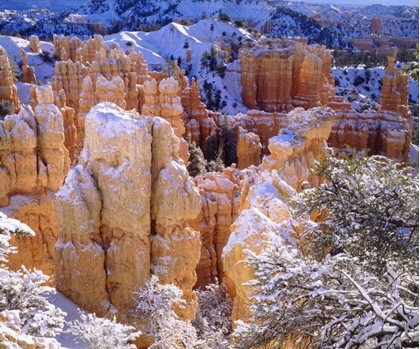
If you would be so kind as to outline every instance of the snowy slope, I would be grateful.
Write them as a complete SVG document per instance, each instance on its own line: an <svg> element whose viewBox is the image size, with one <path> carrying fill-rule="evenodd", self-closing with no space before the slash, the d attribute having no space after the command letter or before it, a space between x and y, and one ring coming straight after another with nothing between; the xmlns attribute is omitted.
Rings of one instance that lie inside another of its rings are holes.
<svg viewBox="0 0 420 349"><path fill-rule="evenodd" d="M51 77L54 73L54 64L46 62L43 58L41 54L34 53L30 50L28 41L20 38L8 36L0 36L0 44L7 52L10 58L14 60L16 65L20 64L22 60L19 51L20 48L23 48L27 55L28 61L28 65L34 67L37 80L45 83L50 80ZM51 57L54 55L54 47L52 43L45 42L41 42L41 50L49 53Z"/></svg>
<svg viewBox="0 0 420 349"><path fill-rule="evenodd" d="M370 25L373 16L379 14L383 17L382 23L383 33L412 38L418 37L418 7L373 5L362 7L356 7L326 4L312 4L303 2L256 0L93 0L83 3L79 0L63 1L42 0L30 2L0 0L0 27L1 33L19 34L26 37L32 34L38 35L41 39L51 39L53 34L75 35L85 38L95 32L89 27L89 23L102 24L108 33L139 30L140 26L147 24L153 27L157 25L163 26L178 19L182 19L193 22L206 17L218 17L220 12L226 13L231 19L245 21L251 26L261 29L267 22L274 26L268 34L286 36L295 35L309 37L311 42L343 47L345 46L345 38L356 37L367 37L371 35ZM22 10L22 4L44 7L48 10ZM21 11L1 11L16 8Z"/></svg>
<svg viewBox="0 0 420 349"><path fill-rule="evenodd" d="M52 11L67 11L73 8L80 7L87 1L83 0L30 0L32 1L24 0L16 0L12 1L8 0L0 0L0 9L18 10L31 9L37 9L35 8L44 9L48 9Z"/></svg>
<svg viewBox="0 0 420 349"><path fill-rule="evenodd" d="M224 106L217 111L233 114L246 110L242 103L238 89L240 85L238 69L238 64L228 64L225 77L221 78L217 73L201 69L201 57L205 51L210 52L212 47L219 47L222 40L237 42L241 37L243 41L251 38L250 34L244 30L226 22L213 19L204 19L191 26L186 26L175 23L171 23L156 31L147 33L141 32L121 32L117 34L105 36L104 40L108 46L116 43L128 52L134 46L135 50L142 52L146 61L151 69L164 64L168 58L181 60L181 68L188 71L188 77L196 76L202 88L205 82L212 85L214 93L219 89ZM186 42L191 52L191 61L186 63Z"/></svg>
<svg viewBox="0 0 420 349"><path fill-rule="evenodd" d="M336 95L343 95L351 102L354 109L361 111L363 111L363 108L368 108L370 103L374 106L369 100L370 99L376 100L378 103L380 100L380 94L385 67L380 67L369 69L364 69L363 67L353 68L336 69L332 69L332 73L335 78L335 89ZM419 104L419 85L410 78L409 79L409 102L416 104Z"/></svg>

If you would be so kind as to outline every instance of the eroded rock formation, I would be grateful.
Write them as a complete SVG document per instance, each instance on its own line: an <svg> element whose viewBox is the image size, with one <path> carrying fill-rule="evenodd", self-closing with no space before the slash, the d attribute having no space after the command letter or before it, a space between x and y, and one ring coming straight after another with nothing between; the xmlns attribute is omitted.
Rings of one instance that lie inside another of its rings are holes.
<svg viewBox="0 0 420 349"><path fill-rule="evenodd" d="M198 216L189 223L194 229L200 231L201 239L201 248L200 261L197 267L197 280L196 287L204 286L213 283L222 281L224 276L224 271L221 256L223 248L226 244L230 235L230 227L239 214L242 207L243 200L247 192L249 183L248 176L232 167L227 167L222 174L216 173L208 173L204 176L199 176L195 178L195 185L199 188L201 196L201 210Z"/></svg>
<svg viewBox="0 0 420 349"><path fill-rule="evenodd" d="M350 104L344 101L342 97L334 97L327 105L335 110L337 117L328 141L331 146L338 149L344 149L348 146L360 150L364 150L369 149L370 154L378 154L386 156L397 161L409 162L409 148L411 141L410 137L413 127L413 122L411 113L408 107L408 77L400 73L394 66L396 50L391 50L388 59L388 63L383 80L383 85L381 93L381 101L379 111L366 111L362 113L358 113L352 109Z"/></svg>
<svg viewBox="0 0 420 349"><path fill-rule="evenodd" d="M0 46L0 101L4 101L9 102L15 107L15 113L17 113L21 107L20 102L17 96L17 89L13 81L13 77L7 53L5 49Z"/></svg>
<svg viewBox="0 0 420 349"><path fill-rule="evenodd" d="M239 53L241 68L242 100L249 109L259 109L269 112L288 112L295 106L309 108L326 104L329 98L333 96L334 92L333 78L330 72L332 57L326 48L318 45L305 45L298 41L288 40L276 40L268 42L264 41L251 48L242 48Z"/></svg>
<svg viewBox="0 0 420 349"><path fill-rule="evenodd" d="M310 222L299 221L293 217L287 203L287 199L291 197L306 183L317 185L319 180L311 176L309 170L314 160L325 156L327 139L334 120L334 114L331 109L316 108L305 111L299 108L288 114L290 124L288 128L282 130L279 135L271 139L269 147L272 155L264 159L253 184L249 188L239 216L232 225L229 239L223 250L222 258L225 275L224 283L234 303L232 320L248 321L252 314L250 306L255 289L245 284L255 278L253 270L241 262L246 258L247 250L258 253L262 250L267 242L263 234L274 232L286 237L285 243L296 244L300 234L307 229Z"/></svg>
<svg viewBox="0 0 420 349"><path fill-rule="evenodd" d="M163 283L173 283L182 289L187 306L180 314L189 320L194 316L197 304L192 288L196 281L195 267L199 261L200 241L199 233L188 227L187 221L197 216L200 209L200 196L190 179L183 163L178 156L179 139L174 133L169 123L163 119L140 116L135 111L127 112L113 104L100 102L86 116L86 133L84 146L78 165L70 170L64 185L57 194L56 205L57 219L60 229L59 241L56 245L56 261L57 287L61 292L86 309L103 315L117 308L119 319L128 320L128 312L133 304L132 293L150 277L150 273L157 274Z"/></svg>
<svg viewBox="0 0 420 349"><path fill-rule="evenodd" d="M37 53L41 53L40 43L39 38L35 35L33 35L29 37L29 48L30 48L32 52Z"/></svg>
<svg viewBox="0 0 420 349"><path fill-rule="evenodd" d="M22 58L22 63L23 79L22 77L23 82L32 84L36 84L37 80L36 79L35 72L34 68L28 65L27 56L26 52L25 52L21 47L19 51Z"/></svg>
<svg viewBox="0 0 420 349"><path fill-rule="evenodd" d="M64 145L64 127L62 114L54 104L53 92L47 87L36 87L34 91L38 104L34 109L24 106L17 115L7 116L0 124L0 208L10 216L16 218L29 225L36 233L36 237L13 237L13 242L18 246L20 253L11 255L9 259L11 268L18 268L22 265L39 268L48 275L54 275L53 256L53 251L58 232L57 225L53 211L53 204L54 194L61 186L70 166L67 150Z"/></svg>

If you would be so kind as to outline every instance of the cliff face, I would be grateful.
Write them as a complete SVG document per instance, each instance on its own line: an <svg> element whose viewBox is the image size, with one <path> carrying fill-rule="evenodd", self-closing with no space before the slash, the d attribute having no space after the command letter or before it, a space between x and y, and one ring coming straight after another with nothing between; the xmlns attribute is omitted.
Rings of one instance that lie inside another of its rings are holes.
<svg viewBox="0 0 420 349"><path fill-rule="evenodd" d="M379 111L366 111L363 113L358 113L352 109L349 103L344 102L342 97L334 97L327 105L335 110L337 117L328 141L331 146L338 149L344 149L347 145L358 150L369 149L370 154L378 154L386 156L397 161L409 162L409 149L411 141L410 137L413 127L413 121L411 113L408 107L408 77L400 73L394 66L396 50L391 50L388 59L388 63L383 80L383 85L381 93L381 102Z"/></svg>
<svg viewBox="0 0 420 349"><path fill-rule="evenodd" d="M60 228L59 240L55 248L56 260L57 288L76 303L89 310L104 315L116 306L120 318L127 320L129 308L133 305L132 293L150 277L150 273L157 274L163 283L174 283L182 289L187 306L180 315L190 319L195 315L196 299L192 289L196 280L195 267L199 260L200 242L199 233L189 228L186 221L198 215L200 208L200 196L190 179L183 163L178 156L179 138L175 136L170 125L162 118L140 117L136 112L125 112L114 104L100 103L87 114L85 143L78 166L70 170L64 185L57 194L56 205L57 220Z"/></svg>
<svg viewBox="0 0 420 349"><path fill-rule="evenodd" d="M0 121L0 184L0 205L2 211L6 211L9 216L16 218L29 225L36 233L36 237L13 237L13 241L18 247L21 253L11 255L9 266L14 269L22 265L39 268L48 275L54 275L53 256L53 251L58 232L53 209L53 193L61 187L62 182L70 167L67 150L64 145L64 131L63 118L61 112L53 103L53 92L47 87L35 87L34 92L39 103L33 110L29 107L23 107L17 115L7 116L4 121Z"/></svg>
<svg viewBox="0 0 420 349"><path fill-rule="evenodd" d="M231 232L227 243L223 250L222 257L225 276L224 283L234 303L232 321L239 320L248 321L252 314L250 308L255 289L244 284L255 278L253 270L241 263L246 257L248 250L258 254L265 246L264 234L270 231L285 237L285 243L296 244L301 233L306 230L310 222L298 221L292 216L287 202L307 181L313 185L318 185L318 179L311 176L308 171L314 160L325 156L326 142L334 120L334 112L330 109L316 108L305 111L298 108L288 114L289 124L288 128L283 129L278 136L271 138L269 146L272 155L265 158L255 175L250 177L256 180L250 186L243 203L241 212L230 228Z"/></svg>
<svg viewBox="0 0 420 349"><path fill-rule="evenodd" d="M251 48L242 48L239 53L241 68L242 100L249 109L259 109L269 112L288 112L295 106L309 108L326 104L328 100L334 93L334 85L332 76L330 72L332 58L326 48L318 45L304 45L300 42L289 40L276 40L269 42L264 42Z"/></svg>

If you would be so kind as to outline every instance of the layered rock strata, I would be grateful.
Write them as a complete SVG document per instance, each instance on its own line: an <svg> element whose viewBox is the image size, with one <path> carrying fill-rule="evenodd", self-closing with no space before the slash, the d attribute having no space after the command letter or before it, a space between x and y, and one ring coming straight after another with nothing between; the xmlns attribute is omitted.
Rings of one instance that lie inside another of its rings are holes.
<svg viewBox="0 0 420 349"><path fill-rule="evenodd" d="M54 275L53 251L58 232L53 207L54 194L61 186L70 166L67 150L64 145L64 127L62 114L54 104L53 92L47 87L37 87L33 90L39 104L33 109L24 105L17 115L7 116L0 124L0 209L12 217L16 218L29 225L36 233L36 237L13 237L13 243L18 246L20 253L11 255L9 259L11 268L18 269L22 264L30 268L35 267L52 276Z"/></svg>
<svg viewBox="0 0 420 349"><path fill-rule="evenodd" d="M251 109L259 109L269 112L288 112L295 106L309 108L326 104L334 94L334 81L330 72L332 57L326 48L318 45L305 45L298 41L287 40L262 41L252 48L242 48L239 52L241 71L242 98L245 105Z"/></svg>
<svg viewBox="0 0 420 349"><path fill-rule="evenodd" d="M183 163L178 156L179 141L168 122L160 118L140 116L135 112L126 112L114 104L100 102L86 116L86 133L84 147L77 166L70 170L63 186L57 194L56 203L57 220L60 228L59 240L55 247L56 261L57 287L62 293L87 310L103 315L116 309L121 320L129 320L128 312L133 305L133 292L149 278L151 273L157 274L162 283L173 283L182 289L187 305L180 315L189 319L194 316L197 304L192 288L196 281L195 267L199 261L200 241L199 233L188 227L187 221L198 215L200 208L200 196L190 179Z"/></svg>
<svg viewBox="0 0 420 349"><path fill-rule="evenodd" d="M221 257L222 251L228 240L230 235L230 226L238 216L242 208L243 201L248 189L249 183L248 175L239 171L233 167L228 167L221 173L208 173L203 176L199 176L195 178L195 185L199 188L201 196L201 210L198 216L188 223L196 230L200 231L201 245L200 261L196 268L197 274L197 280L196 287L204 286L213 283L222 282L224 275L224 270Z"/></svg>
<svg viewBox="0 0 420 349"><path fill-rule="evenodd" d="M400 73L394 66L396 50L391 50L388 59L388 63L383 80L380 108L378 112L374 111L366 111L362 113L358 113L352 109L350 104L344 101L342 97L334 97L327 105L335 110L337 116L328 141L331 146L338 149L344 149L348 147L354 148L358 150L369 150L370 154L378 154L386 156L397 161L409 162L409 149L411 141L411 135L413 127L413 121L411 113L408 106L408 77Z"/></svg>

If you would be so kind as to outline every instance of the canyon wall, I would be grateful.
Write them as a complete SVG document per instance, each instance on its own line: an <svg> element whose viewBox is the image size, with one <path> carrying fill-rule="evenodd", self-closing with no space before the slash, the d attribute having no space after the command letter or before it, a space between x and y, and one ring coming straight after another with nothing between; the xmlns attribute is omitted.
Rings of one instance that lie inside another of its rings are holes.
<svg viewBox="0 0 420 349"><path fill-rule="evenodd" d="M239 57L241 68L241 75L242 97L244 104L250 109L259 109L269 112L288 112L296 106L305 108L305 109L326 104L329 98L334 95L334 81L330 72L332 57L326 48L318 45L306 45L296 40L283 40L275 39L271 40L267 39L250 48L240 48Z"/></svg>

